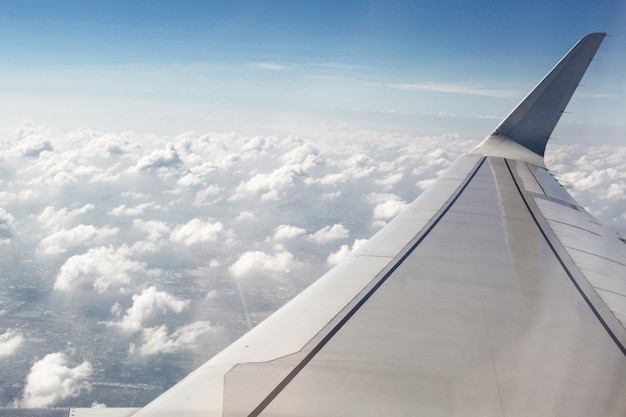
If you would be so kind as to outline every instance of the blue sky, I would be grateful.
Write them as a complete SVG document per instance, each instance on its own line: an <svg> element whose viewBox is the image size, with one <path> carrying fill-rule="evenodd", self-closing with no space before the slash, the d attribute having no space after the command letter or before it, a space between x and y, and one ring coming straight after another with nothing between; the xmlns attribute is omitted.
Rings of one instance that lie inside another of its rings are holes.
<svg viewBox="0 0 626 417"><path fill-rule="evenodd" d="M626 83L622 68L626 65L626 5L624 1L575 2L553 1L340 1L223 1L24 1L2 1L0 11L0 123L10 125L26 121L63 128L85 127L111 131L132 130L172 134L188 130L228 130L307 134L312 124L343 124L382 129L398 129L423 134L460 133L482 136L530 89L583 34L594 31L606 31L613 37L607 38L584 83L592 88L571 105L584 123L601 125L612 141L624 125L621 116L626 108Z"/></svg>

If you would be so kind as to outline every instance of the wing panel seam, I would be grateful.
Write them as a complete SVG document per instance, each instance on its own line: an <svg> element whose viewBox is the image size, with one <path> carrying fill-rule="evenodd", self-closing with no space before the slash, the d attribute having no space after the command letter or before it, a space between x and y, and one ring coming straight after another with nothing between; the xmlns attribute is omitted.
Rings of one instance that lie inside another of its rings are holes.
<svg viewBox="0 0 626 417"><path fill-rule="evenodd" d="M563 246L568 249L593 256L621 266L626 266L626 264L618 261L614 259L603 256L600 255L595 253L580 249L581 248L576 248L569 246Z"/></svg>
<svg viewBox="0 0 626 417"><path fill-rule="evenodd" d="M549 222L553 222L570 227L589 233L597 236L601 237L603 236L599 233L594 232L583 227L574 225L570 223L558 220L548 217L544 216Z"/></svg>
<svg viewBox="0 0 626 417"><path fill-rule="evenodd" d="M509 172L518 191L533 220L553 253L571 281L577 290L616 345L626 357L626 348L618 336L614 333L612 329L585 292L562 257L558 252L556 248L544 229L530 205L519 185L518 181L509 163L508 159L504 158L505 163ZM612 311L608 313L612 315Z"/></svg>
<svg viewBox="0 0 626 417"><path fill-rule="evenodd" d="M378 280L374 279L375 283L350 309L344 316L311 350L273 390L259 404L247 417L258 417L265 409L299 373L341 329L399 267L429 234L455 203L479 170L487 158L483 156L477 162L473 169L452 195L445 206L440 209L428 226L417 234L415 238L396 256L397 260L392 265Z"/></svg>

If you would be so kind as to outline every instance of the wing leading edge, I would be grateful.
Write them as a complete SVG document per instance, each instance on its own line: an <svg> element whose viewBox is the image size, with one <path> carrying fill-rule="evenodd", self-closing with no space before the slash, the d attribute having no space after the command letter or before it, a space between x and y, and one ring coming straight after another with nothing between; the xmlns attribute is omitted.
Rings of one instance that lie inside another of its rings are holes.
<svg viewBox="0 0 626 417"><path fill-rule="evenodd" d="M137 413L136 416L346 416L415 415L450 416L473 415L498 416L557 415L580 416L626 416L626 314L621 303L626 297L626 246L584 211L553 179L542 163L545 143L604 35L592 34L584 37L479 147L459 159L405 211L348 258L280 310Z"/></svg>

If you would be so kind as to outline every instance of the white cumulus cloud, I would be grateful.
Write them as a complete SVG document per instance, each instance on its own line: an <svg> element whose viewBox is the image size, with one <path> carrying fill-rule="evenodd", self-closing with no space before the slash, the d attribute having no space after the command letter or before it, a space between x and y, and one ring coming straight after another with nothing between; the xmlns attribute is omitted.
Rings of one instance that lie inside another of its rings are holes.
<svg viewBox="0 0 626 417"><path fill-rule="evenodd" d="M158 240L171 233L170 227L166 223L162 221L154 220L145 221L141 219L133 219L133 228L140 230L147 233L149 241L153 241Z"/></svg>
<svg viewBox="0 0 626 417"><path fill-rule="evenodd" d="M332 241L337 240L343 239L348 237L350 233L343 225L339 224L335 224L331 226L326 226L309 236L309 239L319 244L324 244Z"/></svg>
<svg viewBox="0 0 626 417"><path fill-rule="evenodd" d="M402 180L404 176L404 174L400 172L400 173L393 174L389 175L384 178L377 180L376 179L376 183L382 185L387 189L389 189Z"/></svg>
<svg viewBox="0 0 626 417"><path fill-rule="evenodd" d="M44 140L34 137L30 137L21 141L17 148L25 157L38 157L42 152L47 151L53 151L52 143L48 140Z"/></svg>
<svg viewBox="0 0 626 417"><path fill-rule="evenodd" d="M375 171L376 167L376 163L373 159L368 156L364 154L358 154L352 156L345 161L340 164L345 168L345 172L352 178L360 178L367 177Z"/></svg>
<svg viewBox="0 0 626 417"><path fill-rule="evenodd" d="M237 216L236 220L241 221L252 221L257 220L255 215L253 212L247 211L243 211Z"/></svg>
<svg viewBox="0 0 626 417"><path fill-rule="evenodd" d="M409 204L400 199L400 197L394 194L386 193L373 193L368 196L368 201L375 204L373 216L376 220L387 220L396 216L404 210Z"/></svg>
<svg viewBox="0 0 626 417"><path fill-rule="evenodd" d="M168 144L165 149L157 149L150 154L142 158L137 162L136 167L139 171L147 171L161 168L178 167L182 162L181 158L173 144Z"/></svg>
<svg viewBox="0 0 626 417"><path fill-rule="evenodd" d="M190 304L190 300L183 300L175 297L164 291L158 291L154 286L144 289L140 294L132 295L133 305L127 309L125 314L119 321L109 323L110 325L118 327L127 332L135 332L141 330L144 326L145 322L158 313L164 313L168 311L179 313L185 309ZM113 309L114 312L120 312L120 306L116 305Z"/></svg>
<svg viewBox="0 0 626 417"><path fill-rule="evenodd" d="M238 186L236 191L242 193L253 193L274 191L278 191L293 185L297 176L304 174L299 165L290 165L281 167L270 173L260 173L253 176L250 180L243 182Z"/></svg>
<svg viewBox="0 0 626 417"><path fill-rule="evenodd" d="M111 210L110 213L111 215L119 217L120 216L137 216L143 213L146 209L151 208L159 208L153 203L143 203L133 207L128 207L123 204Z"/></svg>
<svg viewBox="0 0 626 417"><path fill-rule="evenodd" d="M198 218L194 218L187 223L179 226L171 233L170 239L172 242L184 244L186 246L190 246L201 243L214 242L220 237L230 238L230 233L225 230L223 224L219 221L214 223L202 221Z"/></svg>
<svg viewBox="0 0 626 417"><path fill-rule="evenodd" d="M202 181L199 177L192 173L187 173L187 174L177 180L177 184L182 186L185 187L191 187L202 183Z"/></svg>
<svg viewBox="0 0 626 417"><path fill-rule="evenodd" d="M250 276L258 273L263 274L272 274L289 272L294 264L293 255L289 252L283 249L274 255L270 255L262 251L254 251L246 252L240 256L238 260L234 264L229 267L229 271L235 278Z"/></svg>
<svg viewBox="0 0 626 417"><path fill-rule="evenodd" d="M273 238L275 241L279 241L292 239L302 235L306 233L305 229L294 226L288 225L283 224L275 228Z"/></svg>
<svg viewBox="0 0 626 417"><path fill-rule="evenodd" d="M22 399L19 404L23 408L41 408L48 407L64 399L78 396L82 391L90 389L90 385L87 380L91 375L93 371L91 363L87 361L73 368L68 365L68 360L62 352L47 354L44 358L34 363L27 378Z"/></svg>
<svg viewBox="0 0 626 417"><path fill-rule="evenodd" d="M356 239L353 244L351 249L348 245L342 245L340 249L336 252L330 254L327 258L327 263L330 265L337 265L355 251L369 239Z"/></svg>
<svg viewBox="0 0 626 417"><path fill-rule="evenodd" d="M19 347L21 346L24 341L22 334L14 330L8 330L0 335L0 358L4 357L9 356L16 352Z"/></svg>
<svg viewBox="0 0 626 417"><path fill-rule="evenodd" d="M182 326L170 335L165 325L143 329L142 334L142 343L138 348L135 344L131 344L129 351L130 354L138 353L143 356L152 355L160 353L169 353L180 350L194 348L199 337L212 331L213 330L208 321L198 321L188 325Z"/></svg>
<svg viewBox="0 0 626 417"><path fill-rule="evenodd" d="M217 185L213 184L205 187L196 193L195 196L194 206L201 206L213 204L221 199L219 195L223 190L223 188Z"/></svg>
<svg viewBox="0 0 626 417"><path fill-rule="evenodd" d="M90 249L87 253L70 257L59 270L54 286L54 290L71 291L79 287L91 287L101 294L113 287L124 285L130 283L132 274L145 273L145 264L127 258L128 252L127 248L114 249L110 247L99 247Z"/></svg>
<svg viewBox="0 0 626 417"><path fill-rule="evenodd" d="M45 255L56 255L64 253L70 248L88 242L96 244L109 237L116 235L120 229L107 227L97 228L92 225L86 225L82 224L73 228L60 230L52 233L41 240L37 248L38 252Z"/></svg>
<svg viewBox="0 0 626 417"><path fill-rule="evenodd" d="M305 172L317 165L321 164L323 160L318 149L309 143L304 143L294 149L285 153L281 158L284 164L288 166L300 166Z"/></svg>
<svg viewBox="0 0 626 417"><path fill-rule="evenodd" d="M79 208L71 210L65 208L57 209L53 206L46 206L39 216L38 215L37 220L41 227L46 230L57 230L61 229L68 224L74 219L94 209L95 205L91 204L87 204Z"/></svg>

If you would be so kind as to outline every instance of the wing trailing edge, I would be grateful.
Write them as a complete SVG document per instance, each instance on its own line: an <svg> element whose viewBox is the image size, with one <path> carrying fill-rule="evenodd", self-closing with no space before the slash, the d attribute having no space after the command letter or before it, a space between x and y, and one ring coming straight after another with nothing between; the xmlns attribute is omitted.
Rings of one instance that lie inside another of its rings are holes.
<svg viewBox="0 0 626 417"><path fill-rule="evenodd" d="M602 33L592 33L583 37L497 127L494 132L483 141L473 152L489 156L512 157L520 159L543 166L543 158L547 142L578 85L606 34ZM527 150L532 151L536 156L528 154Z"/></svg>

